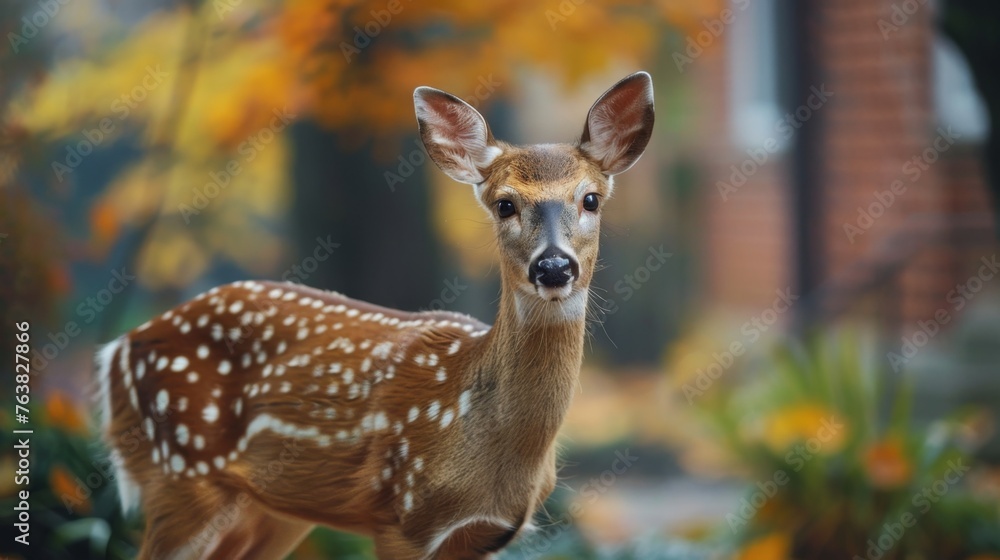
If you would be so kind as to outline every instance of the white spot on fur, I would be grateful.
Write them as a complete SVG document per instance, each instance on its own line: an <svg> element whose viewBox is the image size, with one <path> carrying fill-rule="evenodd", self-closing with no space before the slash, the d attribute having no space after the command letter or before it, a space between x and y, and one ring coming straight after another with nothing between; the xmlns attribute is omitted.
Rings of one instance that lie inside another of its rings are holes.
<svg viewBox="0 0 1000 560"><path fill-rule="evenodd" d="M215 422L219 417L219 410L218 406L214 403L210 403L202 410L202 417L206 422L211 423Z"/></svg>
<svg viewBox="0 0 1000 560"><path fill-rule="evenodd" d="M273 432L277 434L292 438L313 440L319 445L329 445L329 438L322 435L318 427L314 426L302 426L295 424L286 422L276 417L269 414L263 413L255 417L247 427L246 434L243 439L248 440L265 430Z"/></svg>
<svg viewBox="0 0 1000 560"><path fill-rule="evenodd" d="M467 390L460 394L458 405L459 409L458 413L460 417L465 416L469 411L471 407L471 390Z"/></svg>
<svg viewBox="0 0 1000 560"><path fill-rule="evenodd" d="M180 372L185 370L189 366L189 361L186 357L182 356L178 356L174 358L171 364L171 370L175 372Z"/></svg>
<svg viewBox="0 0 1000 560"><path fill-rule="evenodd" d="M156 410L161 414L165 412L169 404L169 396L168 392L164 389L160 389L157 393L155 398L155 402Z"/></svg>
<svg viewBox="0 0 1000 560"><path fill-rule="evenodd" d="M446 428L450 425L454 418L454 412L450 408L445 410L442 414L441 421L441 427L442 429Z"/></svg>
<svg viewBox="0 0 1000 560"><path fill-rule="evenodd" d="M128 346L128 338L123 336L103 346L98 352L95 358L99 391L99 404L101 411L101 424L105 431L110 427L113 408L111 402L111 384L110 373L113 363L114 355L121 346ZM136 379L141 379L137 365ZM143 365L140 360L139 365Z"/></svg>
<svg viewBox="0 0 1000 560"><path fill-rule="evenodd" d="M371 356L377 359L383 360L388 359L390 353L393 347L393 342L380 342L373 347L371 352Z"/></svg>
<svg viewBox="0 0 1000 560"><path fill-rule="evenodd" d="M178 444L184 446L189 442L190 438L190 434L189 430L185 424L178 424L175 429L175 436Z"/></svg>

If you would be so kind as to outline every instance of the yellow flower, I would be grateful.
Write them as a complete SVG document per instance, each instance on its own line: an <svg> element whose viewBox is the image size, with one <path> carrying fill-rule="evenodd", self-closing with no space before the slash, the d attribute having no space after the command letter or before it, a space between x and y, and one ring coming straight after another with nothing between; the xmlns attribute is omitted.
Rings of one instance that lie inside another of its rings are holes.
<svg viewBox="0 0 1000 560"><path fill-rule="evenodd" d="M46 402L46 414L49 421L54 427L62 428L68 431L83 431L86 427L86 423L84 417L80 412L73 401L61 392L55 392L49 396Z"/></svg>
<svg viewBox="0 0 1000 560"><path fill-rule="evenodd" d="M772 413L764 419L762 440L774 453L783 453L797 443L805 443L812 454L829 454L837 452L843 447L847 434L847 429L843 418L824 406L811 403L791 405Z"/></svg>
<svg viewBox="0 0 1000 560"><path fill-rule="evenodd" d="M785 534L776 532L758 538L747 544L744 548L737 552L734 560L787 560L789 557L789 553L791 545L791 540L789 536Z"/></svg>
<svg viewBox="0 0 1000 560"><path fill-rule="evenodd" d="M898 488L906 484L911 478L913 467L907 456L902 444L897 438L889 437L869 446L864 453L864 468L867 475L874 487L884 489Z"/></svg>

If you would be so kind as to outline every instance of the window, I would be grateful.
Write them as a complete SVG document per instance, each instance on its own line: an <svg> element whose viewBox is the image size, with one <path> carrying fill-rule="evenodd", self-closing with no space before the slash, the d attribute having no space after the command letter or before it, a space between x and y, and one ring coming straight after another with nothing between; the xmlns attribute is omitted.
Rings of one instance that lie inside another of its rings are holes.
<svg viewBox="0 0 1000 560"><path fill-rule="evenodd" d="M934 108L940 125L949 126L962 137L963 142L977 142L985 140L989 130L987 111L974 82L972 75L964 56L952 42L946 37L939 35L935 38L932 50Z"/></svg>
<svg viewBox="0 0 1000 560"><path fill-rule="evenodd" d="M727 43L729 65L730 89L731 140L739 148L762 146L770 138L783 143L786 139L776 132L776 126L783 115L779 73L778 42L780 30L775 0L756 0L752 2L731 2L729 7L734 11L735 16Z"/></svg>

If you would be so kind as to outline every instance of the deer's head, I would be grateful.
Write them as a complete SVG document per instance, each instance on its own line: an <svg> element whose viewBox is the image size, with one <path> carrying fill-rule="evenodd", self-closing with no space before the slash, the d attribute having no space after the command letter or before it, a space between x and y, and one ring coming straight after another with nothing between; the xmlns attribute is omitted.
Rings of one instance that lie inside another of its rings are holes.
<svg viewBox="0 0 1000 560"><path fill-rule="evenodd" d="M413 92L420 135L431 159L453 180L474 185L476 197L493 219L498 242L505 285L513 289L520 304L562 305L582 314L587 291L597 259L601 208L613 191L613 176L628 170L639 158L651 137L654 117L652 81L646 72L634 73L619 82L601 96L589 110L580 139L572 144L547 144L516 146L495 140L483 116L470 105L447 92L420 86Z"/></svg>

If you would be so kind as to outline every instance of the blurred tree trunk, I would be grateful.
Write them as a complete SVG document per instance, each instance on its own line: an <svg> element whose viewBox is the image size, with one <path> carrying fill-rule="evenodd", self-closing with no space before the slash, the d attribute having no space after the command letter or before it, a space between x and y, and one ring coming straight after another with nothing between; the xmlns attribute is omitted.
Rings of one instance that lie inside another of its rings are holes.
<svg viewBox="0 0 1000 560"><path fill-rule="evenodd" d="M987 182L992 199L997 237L1000 237L1000 3L995 0L946 0L941 21L943 30L956 44L966 57L977 86L986 104L990 122L990 132L983 148L983 156L987 174Z"/></svg>
<svg viewBox="0 0 1000 560"><path fill-rule="evenodd" d="M323 244L337 244L331 255L312 272L303 271L299 279L309 286L340 291L351 297L406 310L423 308L435 297L443 281L441 248L430 223L430 187L425 177L427 162L391 191L384 175L386 171L396 172L398 160L383 163L374 161L370 145L357 149L346 149L337 132L324 130L313 123L296 124L292 131L294 199L291 212L292 237L298 254L288 259L290 265L301 265ZM404 154L413 146L412 139L402 144Z"/></svg>

